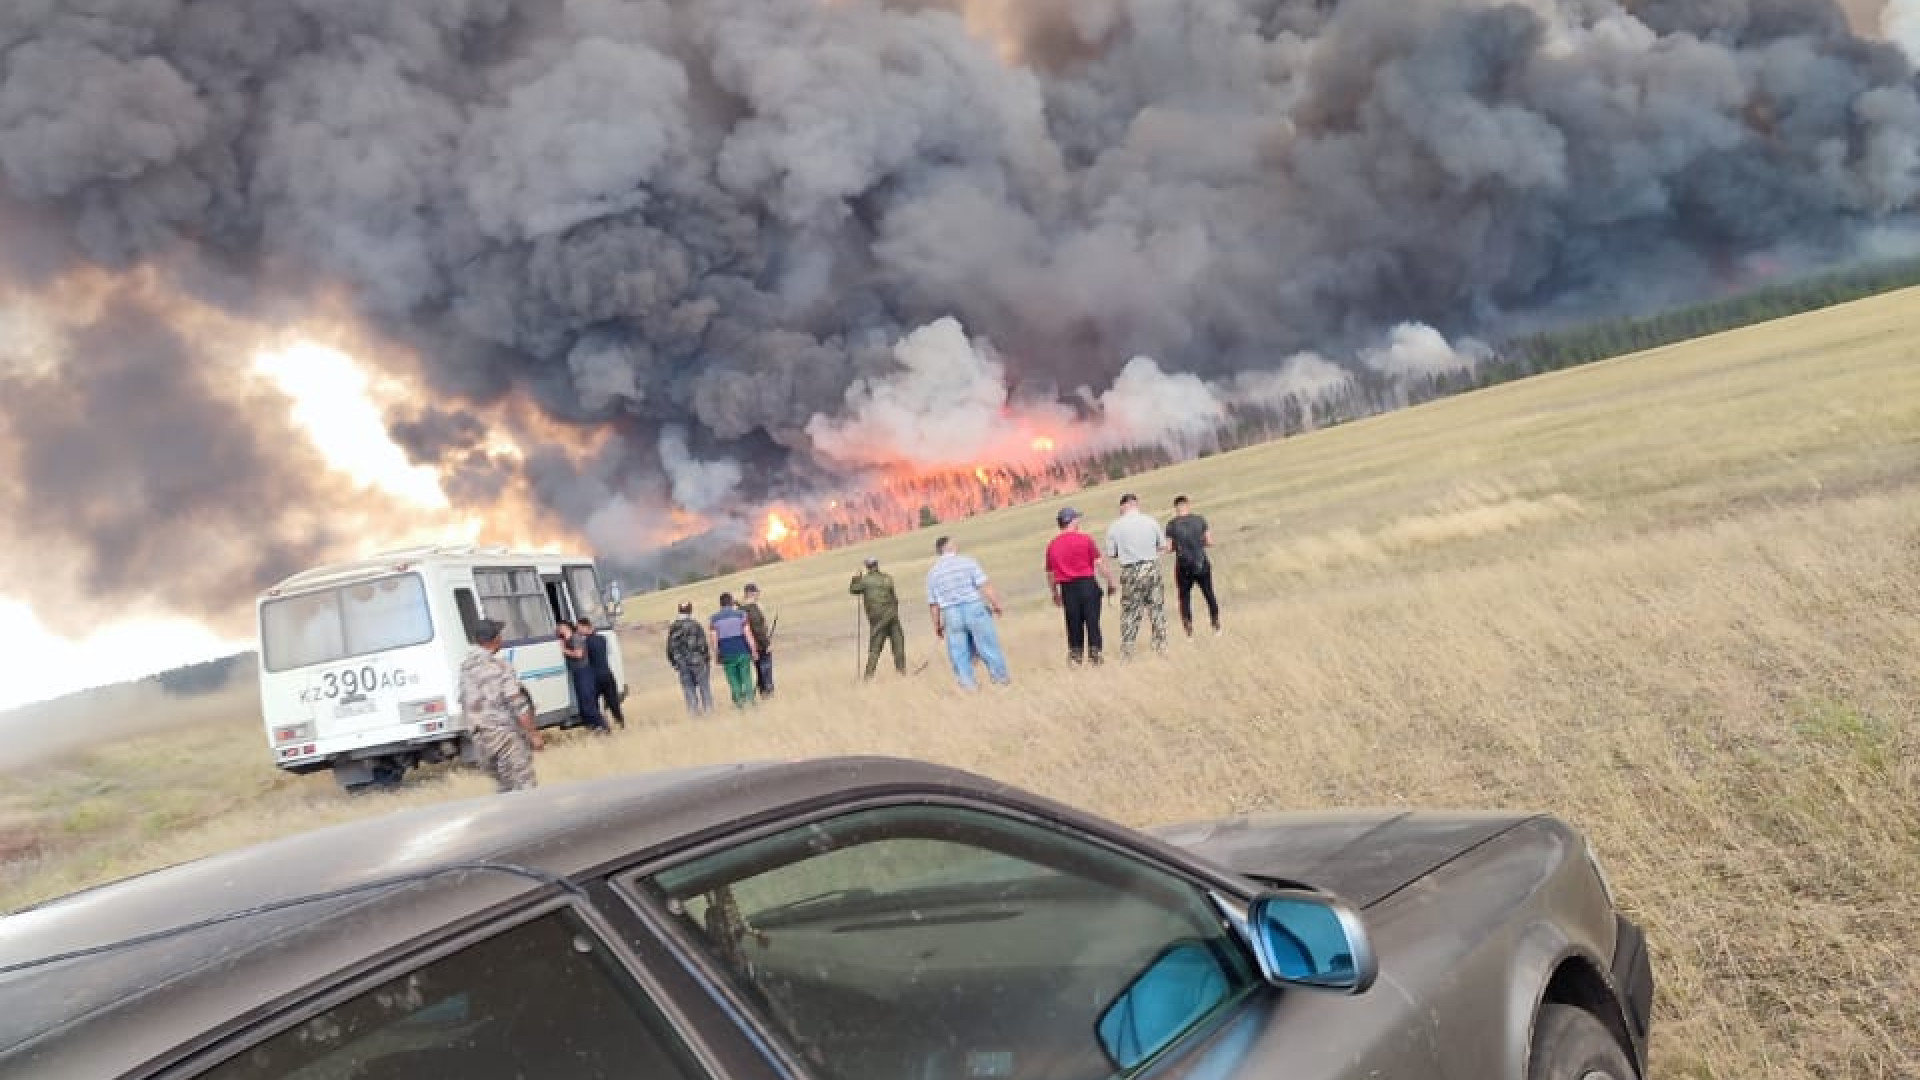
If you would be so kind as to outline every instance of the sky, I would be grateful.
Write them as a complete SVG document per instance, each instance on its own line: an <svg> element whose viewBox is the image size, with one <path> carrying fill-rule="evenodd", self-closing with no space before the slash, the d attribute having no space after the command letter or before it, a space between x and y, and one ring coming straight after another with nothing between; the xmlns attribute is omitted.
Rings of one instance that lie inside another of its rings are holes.
<svg viewBox="0 0 1920 1080"><path fill-rule="evenodd" d="M0 681L0 712L96 686L121 682L255 648L253 637L228 638L188 618L138 618L114 622L78 639L50 633L25 603L0 595L0 656L5 656L12 677ZM433 468L411 465L390 437L372 395L373 384L360 365L344 352L320 344L298 343L279 351L257 354L253 372L279 388L293 402L293 416L331 466L348 477L427 511L446 511L449 507ZM443 539L451 543L471 538L473 523L449 526ZM399 540L373 537L369 549L393 547Z"/></svg>

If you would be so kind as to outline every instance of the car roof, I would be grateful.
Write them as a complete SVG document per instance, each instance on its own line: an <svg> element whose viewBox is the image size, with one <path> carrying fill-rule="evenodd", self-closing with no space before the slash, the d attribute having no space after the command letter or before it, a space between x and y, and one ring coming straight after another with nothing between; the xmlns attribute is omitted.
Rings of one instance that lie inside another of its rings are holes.
<svg viewBox="0 0 1920 1080"><path fill-rule="evenodd" d="M886 758L835 758L810 761L709 766L626 776L443 803L307 832L98 886L0 918L0 1073L18 1063L60 1075L115 1076L147 1063L184 1040L362 964L369 964L418 939L568 879L770 814L797 812L815 803L892 790L997 790L1002 786L941 766Z"/></svg>

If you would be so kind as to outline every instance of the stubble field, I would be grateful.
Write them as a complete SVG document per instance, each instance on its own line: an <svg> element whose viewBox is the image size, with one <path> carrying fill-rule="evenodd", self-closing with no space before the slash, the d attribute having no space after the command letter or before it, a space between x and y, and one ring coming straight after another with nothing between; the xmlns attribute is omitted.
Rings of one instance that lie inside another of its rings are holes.
<svg viewBox="0 0 1920 1080"><path fill-rule="evenodd" d="M1920 292L1908 292L1533 380L1169 469L1077 495L629 602L630 729L609 743L565 736L537 759L543 783L726 758L888 752L961 765L1139 824L1246 811L1355 805L1508 807L1553 811L1590 834L1625 905L1649 928L1660 986L1653 1060L1655 1077L1920 1077L1920 756L1916 756L1920 586ZM0 908L296 829L490 790L473 772L416 773L400 793L349 800L326 777L282 778L267 764L250 685L213 696L167 736L133 735L89 756L2 777ZM1213 523L1227 635L1175 640L1168 656L1072 672L1038 566L1055 508L1071 500L1102 530L1123 487L1160 514L1183 491ZM660 627L683 595L701 604L752 576L779 617L777 699L748 713L688 720L660 653ZM919 585L939 531L981 559L1002 590L1014 686L969 697L955 690L927 626ZM848 575L871 553L903 582L915 677L858 684Z"/></svg>

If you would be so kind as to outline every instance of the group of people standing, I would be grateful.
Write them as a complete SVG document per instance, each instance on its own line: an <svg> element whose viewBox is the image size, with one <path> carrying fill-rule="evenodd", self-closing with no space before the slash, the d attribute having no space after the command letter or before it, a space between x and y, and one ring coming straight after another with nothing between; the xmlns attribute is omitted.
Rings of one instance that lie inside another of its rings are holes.
<svg viewBox="0 0 1920 1080"><path fill-rule="evenodd" d="M1121 653L1131 657L1144 621L1156 651L1165 651L1168 635L1160 557L1173 554L1179 618L1188 637L1195 631L1191 591L1200 590L1214 634L1221 632L1220 612L1212 577L1210 528L1185 495L1176 498L1166 527L1140 510L1138 496L1128 493L1100 545L1082 530L1083 516L1070 506L1056 514L1057 533L1046 547L1044 562L1054 604L1063 611L1070 665L1103 663L1102 604L1117 594L1121 605ZM746 584L739 604L729 591L719 595L719 609L703 621L696 618L692 602L682 602L665 638L665 658L677 673L688 713L702 715L713 711L712 666L721 666L734 707L741 710L774 693L772 641L778 620L766 617L758 585ZM473 626L473 646L463 663L460 676L462 707L473 718L475 743L502 791L534 786L532 754L543 745L530 702L512 665L500 657L503 623L482 618ZM925 585L934 636L943 642L955 677L962 689L977 689L976 665L983 666L993 684L1008 684L1011 678L995 621L1004 608L981 563L960 552L951 537L940 537ZM581 719L592 731L609 735L608 715L623 730L626 725L616 678L607 657L608 642L589 618L555 627ZM895 671L906 674L905 637L894 580L870 557L849 583L849 593L860 598L871 634L864 675L874 677L882 651L890 646Z"/></svg>
<svg viewBox="0 0 1920 1080"><path fill-rule="evenodd" d="M1044 563L1055 607L1062 608L1070 665L1101 664L1105 655L1101 621L1103 600L1118 595L1121 606L1121 651L1124 659L1132 655L1143 621L1149 624L1153 648L1164 653L1168 638L1164 582L1158 559L1168 553L1174 556L1178 609L1185 634L1193 635L1192 591L1198 587L1206 604L1211 630L1220 634L1220 610L1212 578L1210 527L1184 494L1175 499L1173 516L1165 527L1139 509L1139 498L1130 492L1120 499L1120 515L1108 528L1103 546L1082 530L1083 515L1070 506L1056 514L1057 533L1046 548ZM1003 684L1011 680L994 621L1002 608L979 561L959 553L949 537L936 542L936 561L927 576L927 594L935 636L944 640L956 679L964 689L976 688L975 663L985 667L992 682ZM875 635L867 672L871 676L881 643Z"/></svg>
<svg viewBox="0 0 1920 1080"><path fill-rule="evenodd" d="M1192 511L1190 498L1182 494L1174 500L1174 513L1164 529L1154 518L1140 510L1138 497L1130 492L1120 499L1120 516L1109 526L1103 547L1081 530L1082 515L1072 507L1063 508L1055 517L1059 531L1046 549L1045 564L1055 606L1063 609L1070 665L1099 664L1103 662L1102 601L1118 594L1121 605L1121 646L1123 658L1132 656L1143 620L1149 624L1152 645L1158 652L1166 649L1167 634L1164 581L1158 558L1170 552L1174 557L1178 611L1186 636L1193 635L1192 592L1197 586L1205 602L1212 632L1220 633L1220 611L1212 578L1210 529L1204 517ZM1118 581L1109 563L1118 565Z"/></svg>
<svg viewBox="0 0 1920 1080"><path fill-rule="evenodd" d="M712 667L717 659L727 682L732 706L741 710L774 693L772 640L778 619L769 621L761 606L759 586L750 583L744 587L740 604L729 591L719 595L719 609L703 623L695 617L692 602L682 602L666 636L665 655L668 663L676 672L688 713L698 716L711 712L714 707L711 684Z"/></svg>

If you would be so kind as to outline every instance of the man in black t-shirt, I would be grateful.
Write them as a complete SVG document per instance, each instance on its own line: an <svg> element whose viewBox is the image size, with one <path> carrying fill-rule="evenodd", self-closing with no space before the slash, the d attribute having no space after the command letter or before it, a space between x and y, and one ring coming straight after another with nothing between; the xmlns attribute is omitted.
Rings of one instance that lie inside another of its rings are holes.
<svg viewBox="0 0 1920 1080"><path fill-rule="evenodd" d="M1207 605L1212 628L1215 634L1220 634L1219 606L1214 592L1211 564L1207 549L1211 544L1210 531L1205 518L1191 511L1191 503L1187 496L1181 495L1174 500L1174 514L1164 528L1175 555L1176 587L1179 615L1187 636L1192 637L1193 621L1191 598L1192 590L1197 584Z"/></svg>

